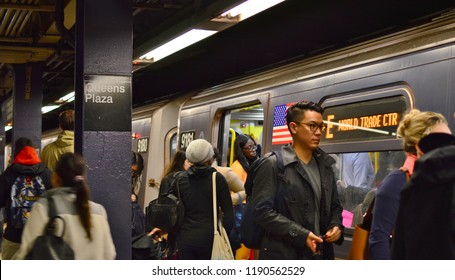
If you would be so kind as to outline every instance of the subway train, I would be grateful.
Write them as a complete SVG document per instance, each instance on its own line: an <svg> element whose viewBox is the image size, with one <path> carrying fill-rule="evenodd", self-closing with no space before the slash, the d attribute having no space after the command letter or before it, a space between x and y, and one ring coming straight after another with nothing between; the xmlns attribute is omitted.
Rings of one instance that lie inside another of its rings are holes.
<svg viewBox="0 0 455 280"><path fill-rule="evenodd" d="M405 113L414 108L439 112L447 118L450 127L454 132L455 94L455 12L436 17L431 22L389 35L248 76L195 93L189 93L178 98L158 102L134 109L132 125L133 149L143 155L146 166L143 173L139 201L144 206L158 195L159 185L165 165L169 163L177 149L185 149L193 139L204 138L219 148L222 154L221 165L229 166L233 159L232 143L238 133L250 134L261 147L262 155L283 145L292 142L284 121L286 108L291 104L302 100L317 102L325 108L324 118L327 128L323 134L320 146L336 160L333 168L340 188L350 188L344 177L344 171L347 167L346 155L355 154L365 157L373 168L369 178L365 178L368 189L377 186L388 172L399 167L404 158L401 141L396 134L398 123ZM336 258L347 259L355 221L354 208L365 201L368 192L340 198L344 208L343 223L346 227L344 245L336 246ZM49 141L55 134L50 133L43 137L43 141Z"/></svg>

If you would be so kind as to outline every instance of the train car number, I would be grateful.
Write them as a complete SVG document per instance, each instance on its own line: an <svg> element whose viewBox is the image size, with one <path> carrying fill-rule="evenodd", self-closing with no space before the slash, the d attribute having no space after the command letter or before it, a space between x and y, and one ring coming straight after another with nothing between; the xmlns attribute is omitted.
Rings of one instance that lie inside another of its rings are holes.
<svg viewBox="0 0 455 280"><path fill-rule="evenodd" d="M139 140L138 138L137 147L137 152L139 153L143 153L147 152L148 146L148 138L140 138Z"/></svg>
<svg viewBox="0 0 455 280"><path fill-rule="evenodd" d="M187 132L182 132L180 135L180 149L185 149L194 139L195 141L195 131L185 131Z"/></svg>

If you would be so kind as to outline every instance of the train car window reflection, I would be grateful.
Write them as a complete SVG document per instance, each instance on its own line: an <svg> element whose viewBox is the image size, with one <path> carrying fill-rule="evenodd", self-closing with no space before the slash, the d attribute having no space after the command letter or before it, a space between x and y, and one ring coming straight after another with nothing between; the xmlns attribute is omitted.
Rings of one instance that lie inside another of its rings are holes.
<svg viewBox="0 0 455 280"><path fill-rule="evenodd" d="M330 155L336 160L332 167L335 174L339 199L343 209L343 225L346 227L353 227L357 224L362 222L363 216L366 212L374 196L377 189L381 184L383 179L391 172L400 168L403 164L405 159L405 155L403 151L387 151L385 152L363 152L332 154Z"/></svg>

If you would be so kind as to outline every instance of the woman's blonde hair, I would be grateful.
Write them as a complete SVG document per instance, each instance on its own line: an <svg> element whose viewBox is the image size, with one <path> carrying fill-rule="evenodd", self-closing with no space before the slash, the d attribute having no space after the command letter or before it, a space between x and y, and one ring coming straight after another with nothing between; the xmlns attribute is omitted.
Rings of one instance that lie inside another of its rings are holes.
<svg viewBox="0 0 455 280"><path fill-rule="evenodd" d="M407 114L403 118L400 122L398 127L397 132L398 137L402 138L405 152L416 154L415 146L420 140L420 139L429 134L435 125L442 123L447 123L445 117L439 113L428 111L421 111L417 109L413 109Z"/></svg>

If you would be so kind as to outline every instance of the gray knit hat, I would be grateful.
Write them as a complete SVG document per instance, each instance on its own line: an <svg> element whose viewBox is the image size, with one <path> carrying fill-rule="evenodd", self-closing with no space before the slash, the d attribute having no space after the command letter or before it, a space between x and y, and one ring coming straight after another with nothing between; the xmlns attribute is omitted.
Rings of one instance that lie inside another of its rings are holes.
<svg viewBox="0 0 455 280"><path fill-rule="evenodd" d="M190 163L195 164L195 165L204 163L208 161L213 158L214 154L213 148L211 144L207 141L203 139L198 139L191 142L186 149L186 157Z"/></svg>

